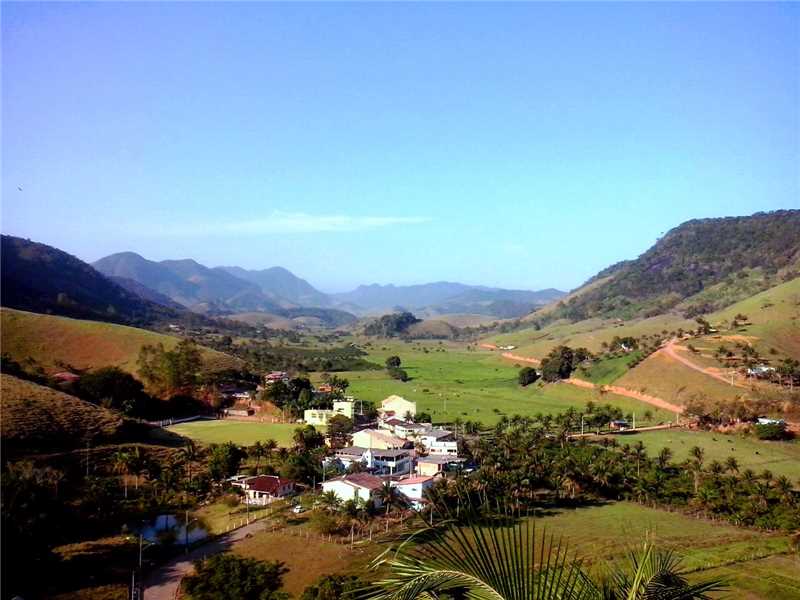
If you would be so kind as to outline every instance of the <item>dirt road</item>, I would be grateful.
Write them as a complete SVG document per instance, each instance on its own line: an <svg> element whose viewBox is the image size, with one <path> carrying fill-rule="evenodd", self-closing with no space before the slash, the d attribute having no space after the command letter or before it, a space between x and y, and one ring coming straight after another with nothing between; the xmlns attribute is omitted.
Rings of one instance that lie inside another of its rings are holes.
<svg viewBox="0 0 800 600"><path fill-rule="evenodd" d="M671 358L679 362L689 368L714 378L731 386L731 381L729 377L725 377L712 369L703 367L694 363L686 357L681 355L679 348L677 339L671 340L656 352L662 352ZM734 386L741 387L745 387L740 383L734 381Z"/></svg>
<svg viewBox="0 0 800 600"><path fill-rule="evenodd" d="M631 398L654 406L666 410L679 414L683 413L683 407L668 402L660 398L625 388L620 386L610 385L602 385L599 389L603 391ZM563 380L563 381L575 386L590 389L597 389L596 385L590 382L574 378Z"/></svg>

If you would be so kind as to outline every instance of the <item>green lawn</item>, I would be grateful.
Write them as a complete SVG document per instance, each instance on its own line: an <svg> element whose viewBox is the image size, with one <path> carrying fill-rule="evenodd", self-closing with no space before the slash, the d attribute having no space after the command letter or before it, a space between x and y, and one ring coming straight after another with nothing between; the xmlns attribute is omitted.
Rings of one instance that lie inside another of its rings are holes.
<svg viewBox="0 0 800 600"><path fill-rule="evenodd" d="M258 441L263 442L270 438L275 440L279 446L287 447L292 445L292 436L295 429L300 425L292 423L265 423L228 420L217 420L213 421L198 421L176 425L166 428L171 431L194 440L203 444L220 443L231 441L239 445L249 446Z"/></svg>
<svg viewBox="0 0 800 600"><path fill-rule="evenodd" d="M369 360L383 365L387 356L395 354L401 357L403 367L412 379L404 383L390 378L385 371L348 372L343 374L352 384L348 391L358 398L378 403L389 395L396 394L417 402L418 411L430 412L435 422L446 423L456 418L476 420L488 425L495 423L503 414L531 416L537 413L558 413L569 407L582 408L589 401L614 404L627 412L637 412L637 422L642 422L642 414L649 409L653 415L653 422L672 421L673 415L632 399L581 388L567 384L536 384L523 388L516 383L519 369L512 361L501 358L497 353L484 350L468 351L464 345L429 342L408 343L398 342L377 342L369 349Z"/></svg>
<svg viewBox="0 0 800 600"><path fill-rule="evenodd" d="M617 438L620 443L634 443L642 440L650 455L656 455L660 449L667 446L674 452L674 461L681 461L687 458L692 447L698 446L704 449L706 463L716 460L722 462L730 456L736 457L741 470L749 468L758 473L767 468L777 475L785 475L796 483L800 477L800 443L796 441L792 442L768 442L738 435L673 429L646 432L621 436Z"/></svg>

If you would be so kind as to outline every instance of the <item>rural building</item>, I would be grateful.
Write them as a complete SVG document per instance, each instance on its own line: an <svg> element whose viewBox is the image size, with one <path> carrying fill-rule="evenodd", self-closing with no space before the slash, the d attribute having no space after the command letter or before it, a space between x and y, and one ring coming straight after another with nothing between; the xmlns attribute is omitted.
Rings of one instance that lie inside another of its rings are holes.
<svg viewBox="0 0 800 600"><path fill-rule="evenodd" d="M352 434L352 441L353 445L367 448L382 449L396 449L403 448L408 442L396 436L385 430L375 429L365 429Z"/></svg>
<svg viewBox="0 0 800 600"><path fill-rule="evenodd" d="M243 490L245 495L243 501L250 505L257 505L261 506L269 504L275 500L290 495L294 490L294 482L277 476L264 475L249 477L237 477L232 480L232 485Z"/></svg>
<svg viewBox="0 0 800 600"><path fill-rule="evenodd" d="M432 427L428 424L419 424L403 420L395 417L392 417L386 420L380 421L379 427L390 431L398 437L405 439L415 439L420 435Z"/></svg>
<svg viewBox="0 0 800 600"><path fill-rule="evenodd" d="M391 482L391 486L395 488L407 498L413 508L418 510L422 508L425 501L425 493L433 486L434 480L434 476L409 476Z"/></svg>
<svg viewBox="0 0 800 600"><path fill-rule="evenodd" d="M368 450L368 448L353 446L349 446L341 449L337 449L334 454L334 459L338 461L346 469L355 463L362 463L366 466L365 454Z"/></svg>
<svg viewBox="0 0 800 600"><path fill-rule="evenodd" d="M379 411L383 418L399 417L405 419L407 414L413 417L416 415L416 403L405 399L396 395L391 395L383 400Z"/></svg>
<svg viewBox="0 0 800 600"><path fill-rule="evenodd" d="M304 422L311 425L327 425L328 421L334 416L341 415L353 420L354 412L354 404L353 400L346 399L333 402L333 409L309 409L304 411Z"/></svg>
<svg viewBox="0 0 800 600"><path fill-rule="evenodd" d="M447 430L439 429L431 429L422 433L418 438L421 443L429 454L446 455L450 455L457 456L458 452L458 447L457 443L454 439L453 433Z"/></svg>
<svg viewBox="0 0 800 600"><path fill-rule="evenodd" d="M446 471L452 468L458 467L465 462L465 459L446 455L432 455L424 457L417 457L416 474L423 476L433 476Z"/></svg>
<svg viewBox="0 0 800 600"><path fill-rule="evenodd" d="M289 383L289 376L287 372L281 371L274 371L264 375L264 383L265 387L269 387L274 383L278 381L285 383Z"/></svg>
<svg viewBox="0 0 800 600"><path fill-rule="evenodd" d="M383 481L379 478L373 475L366 473L356 473L339 477L323 482L322 486L323 492L332 492L343 502L350 500L357 501L372 502L376 507L380 507L381 501L375 497L376 493L383 485Z"/></svg>
<svg viewBox="0 0 800 600"><path fill-rule="evenodd" d="M612 420L609 425L612 430L624 430L630 428L630 424L625 420Z"/></svg>
<svg viewBox="0 0 800 600"><path fill-rule="evenodd" d="M372 448L365 451L363 458L368 469L373 470L379 474L393 475L411 473L413 465L411 453L409 450L397 449L378 449Z"/></svg>

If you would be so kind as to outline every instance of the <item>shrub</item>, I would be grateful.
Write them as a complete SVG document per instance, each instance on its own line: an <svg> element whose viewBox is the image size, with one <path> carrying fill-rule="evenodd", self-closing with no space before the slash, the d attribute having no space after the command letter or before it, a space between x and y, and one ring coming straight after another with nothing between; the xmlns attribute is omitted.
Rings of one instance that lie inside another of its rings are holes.
<svg viewBox="0 0 800 600"><path fill-rule="evenodd" d="M755 425L753 431L756 437L761 440L783 440L788 438L789 434L784 423L778 424L759 424Z"/></svg>
<svg viewBox="0 0 800 600"><path fill-rule="evenodd" d="M210 600L220 598L231 600L288 600L289 595L281 591L283 575L288 571L280 561L263 562L250 558L242 558L232 554L227 553L215 555L206 560L195 562L195 574L184 579L183 586L191 600Z"/></svg>

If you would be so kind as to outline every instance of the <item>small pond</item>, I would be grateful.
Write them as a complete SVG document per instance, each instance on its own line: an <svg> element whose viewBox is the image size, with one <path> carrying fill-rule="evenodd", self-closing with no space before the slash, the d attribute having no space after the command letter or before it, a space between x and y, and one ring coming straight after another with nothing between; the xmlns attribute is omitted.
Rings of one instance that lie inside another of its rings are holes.
<svg viewBox="0 0 800 600"><path fill-rule="evenodd" d="M144 522L141 526L135 529L136 533L141 535L149 542L164 545L192 543L208 538L208 533L201 523L190 518L188 529L188 539L184 515L161 514L148 521Z"/></svg>

